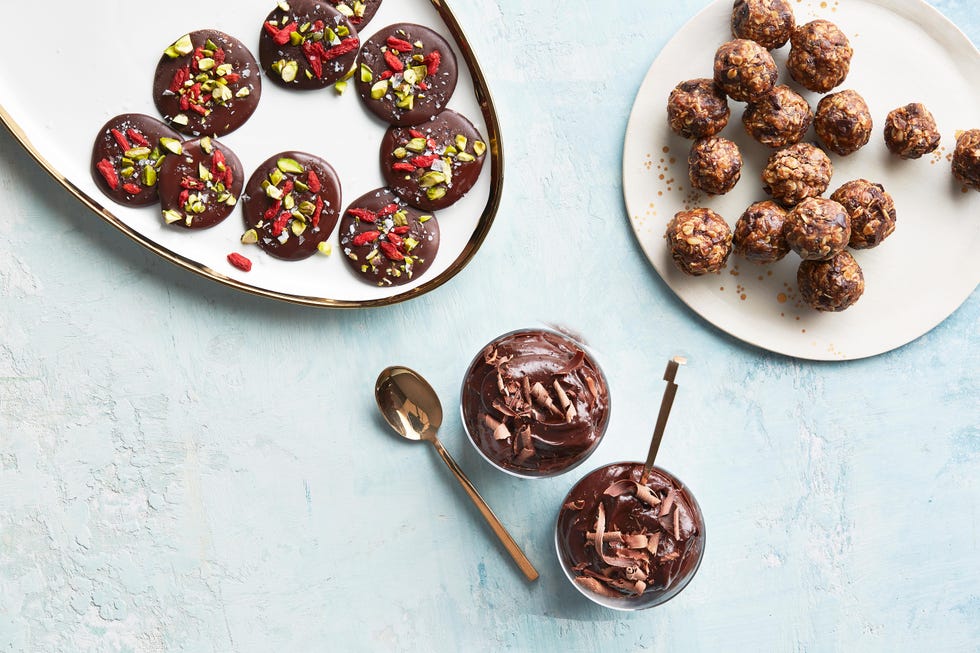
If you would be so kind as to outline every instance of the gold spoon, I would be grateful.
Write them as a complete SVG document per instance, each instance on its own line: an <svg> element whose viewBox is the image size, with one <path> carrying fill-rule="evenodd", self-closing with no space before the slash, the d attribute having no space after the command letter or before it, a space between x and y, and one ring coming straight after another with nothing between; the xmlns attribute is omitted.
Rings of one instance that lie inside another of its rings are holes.
<svg viewBox="0 0 980 653"><path fill-rule="evenodd" d="M379 408L386 421L399 435L409 440L430 442L450 469L522 572L531 581L537 580L539 574L523 552L436 436L437 431L442 422L442 408L438 396L425 379L409 368L398 366L391 366L382 371L376 381L375 396Z"/></svg>
<svg viewBox="0 0 980 653"><path fill-rule="evenodd" d="M667 382L650 447L640 482L645 485L648 481L663 437L666 425L672 405L678 386L674 381L679 366L687 363L686 359L676 355L668 364L663 378Z"/></svg>

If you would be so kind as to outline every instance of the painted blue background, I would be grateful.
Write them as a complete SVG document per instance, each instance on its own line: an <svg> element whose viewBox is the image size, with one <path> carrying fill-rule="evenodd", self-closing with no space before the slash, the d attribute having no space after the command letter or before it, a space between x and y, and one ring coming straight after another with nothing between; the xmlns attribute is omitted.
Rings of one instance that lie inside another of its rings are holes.
<svg viewBox="0 0 980 653"><path fill-rule="evenodd" d="M622 206L620 156L627 116L642 75L666 40L706 2L454 2L486 71L503 123L508 183L496 226L474 262L450 284L414 302L379 310L330 313L252 298L193 276L144 251L71 201L10 139L0 132L0 644L0 651L583 651L972 651L980 649L980 303L977 292L939 328L898 351L852 364L814 364L771 355L735 341L690 313L652 271L634 242ZM680 597L656 610L626 615L597 608L579 596L560 573L553 550L552 522L563 495L587 469L612 460L643 458L659 402L664 362L677 353L689 358L659 461L689 483L709 524L707 552L700 573ZM483 344L503 331L540 322L567 324L595 345L612 385L614 413L608 437L583 468L558 478L528 482L496 473L469 447L455 414L461 373ZM432 451L394 439L375 416L371 391L377 371L394 362L423 371L440 393L449 415L441 437L543 573L535 585L525 584ZM972 2L945 0L933 3L979 42L980 15Z"/></svg>

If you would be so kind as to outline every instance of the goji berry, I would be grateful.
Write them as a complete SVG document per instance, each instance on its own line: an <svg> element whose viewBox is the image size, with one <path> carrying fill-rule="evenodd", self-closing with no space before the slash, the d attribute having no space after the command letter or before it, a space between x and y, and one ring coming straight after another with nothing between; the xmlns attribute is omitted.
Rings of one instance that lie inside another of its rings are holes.
<svg viewBox="0 0 980 653"><path fill-rule="evenodd" d="M279 45L284 45L290 41L290 34L296 31L298 26L296 22L291 22L280 29L273 37L274 42Z"/></svg>
<svg viewBox="0 0 980 653"><path fill-rule="evenodd" d="M272 225L272 229L274 237L279 237L282 233L292 216L291 212L283 211Z"/></svg>
<svg viewBox="0 0 980 653"><path fill-rule="evenodd" d="M226 165L226 159L223 153L220 149L215 148L215 149L212 155L212 159L211 172L215 173L223 169Z"/></svg>
<svg viewBox="0 0 980 653"><path fill-rule="evenodd" d="M400 248L403 244L403 240L400 236L393 232L388 232L387 237L388 241L396 247Z"/></svg>
<svg viewBox="0 0 980 653"><path fill-rule="evenodd" d="M409 129L409 133L412 138L424 138L424 134L423 133L419 131L414 129Z"/></svg>
<svg viewBox="0 0 980 653"><path fill-rule="evenodd" d="M269 221L273 220L280 210L282 204L281 200L275 200L273 204L264 214L264 218Z"/></svg>
<svg viewBox="0 0 980 653"><path fill-rule="evenodd" d="M176 71L172 80L169 90L174 93L178 93L184 84L190 77L190 71L186 66Z"/></svg>
<svg viewBox="0 0 980 653"><path fill-rule="evenodd" d="M179 195L178 201L178 205L183 208L185 207L189 199L190 191L185 189Z"/></svg>
<svg viewBox="0 0 980 653"><path fill-rule="evenodd" d="M367 209L359 208L349 208L346 212L362 221L372 223L376 222L377 217L375 213Z"/></svg>
<svg viewBox="0 0 980 653"><path fill-rule="evenodd" d="M311 169L308 173L307 185L310 191L314 193L319 193L322 187L319 179L315 172Z"/></svg>
<svg viewBox="0 0 980 653"><path fill-rule="evenodd" d="M323 54L324 61L328 61L353 51L359 47L359 39L356 37L347 37L341 41L338 45L332 47Z"/></svg>
<svg viewBox="0 0 980 653"><path fill-rule="evenodd" d="M141 188L133 183L127 183L122 186L123 190L130 194L136 195L141 192Z"/></svg>
<svg viewBox="0 0 980 653"><path fill-rule="evenodd" d="M243 271L248 272L252 269L252 262L247 258L237 253L230 253L227 257L228 262L233 266Z"/></svg>
<svg viewBox="0 0 980 653"><path fill-rule="evenodd" d="M137 145L145 147L149 147L149 142L137 129L129 128L126 133L133 142L137 143Z"/></svg>
<svg viewBox="0 0 980 653"><path fill-rule="evenodd" d="M406 225L402 225L404 226L399 226L392 229L392 232L398 235L402 236L407 234L410 230L410 226Z"/></svg>
<svg viewBox="0 0 980 653"><path fill-rule="evenodd" d="M303 43L302 50L309 64L310 68L317 79L322 78L323 69L321 59L318 50L322 50L322 45L320 48L314 47L319 45L319 43L309 42L310 41Z"/></svg>
<svg viewBox="0 0 980 653"><path fill-rule="evenodd" d="M126 139L122 132L116 129L111 129L111 133L114 138L121 149L125 152L131 149L130 145Z"/></svg>
<svg viewBox="0 0 980 653"><path fill-rule="evenodd" d="M294 182L287 179L283 185L282 192L283 196L290 194L294 189Z"/></svg>
<svg viewBox="0 0 980 653"><path fill-rule="evenodd" d="M393 72L390 70L385 70L380 73L379 78L381 80L385 80L390 78L393 76Z"/></svg>
<svg viewBox="0 0 980 653"><path fill-rule="evenodd" d="M314 228L316 228L318 225L322 211L324 207L324 203L321 197L317 195L316 200L315 209L311 217L311 221Z"/></svg>
<svg viewBox="0 0 980 653"><path fill-rule="evenodd" d="M222 65L225 61L226 55L223 49L219 47L214 51L213 58L216 66Z"/></svg>
<svg viewBox="0 0 980 653"><path fill-rule="evenodd" d="M189 108L202 116L207 114L208 112L207 108L199 104L191 104Z"/></svg>
<svg viewBox="0 0 980 653"><path fill-rule="evenodd" d="M427 91L429 87L427 83L423 80L418 82L418 88L423 91Z"/></svg>
<svg viewBox="0 0 980 653"><path fill-rule="evenodd" d="M387 38L387 46L405 53L412 51L413 47L409 42L398 38L392 35Z"/></svg>
<svg viewBox="0 0 980 653"><path fill-rule="evenodd" d="M323 31L325 26L324 21L317 19L313 24L313 32L319 32Z"/></svg>
<svg viewBox="0 0 980 653"><path fill-rule="evenodd" d="M411 163L418 168L427 168L431 166L435 161L441 158L437 155L427 155L423 156L416 156L411 159Z"/></svg>
<svg viewBox="0 0 980 653"><path fill-rule="evenodd" d="M429 76L433 76L437 73L441 63L441 55L438 50L434 50L424 57L424 62L427 67L427 73Z"/></svg>
<svg viewBox="0 0 980 653"><path fill-rule="evenodd" d="M194 189L196 190L205 188L203 182L197 179L188 176L184 176L181 181L180 186L185 189Z"/></svg>
<svg viewBox="0 0 980 653"><path fill-rule="evenodd" d="M381 242L379 246L382 251L387 258L393 261L400 261L404 260L404 256L391 242Z"/></svg>
<svg viewBox="0 0 980 653"><path fill-rule="evenodd" d="M391 50L386 50L384 53L384 58L386 63L390 69L396 72L404 72L404 65Z"/></svg>
<svg viewBox="0 0 980 653"><path fill-rule="evenodd" d="M119 187L119 180L117 172L108 159L104 158L95 165L97 169L103 177L110 188L110 189L115 190Z"/></svg>
<svg viewBox="0 0 980 653"><path fill-rule="evenodd" d="M416 170L415 166L410 163L404 162L397 162L392 165L392 169L396 171L414 172Z"/></svg>
<svg viewBox="0 0 980 653"><path fill-rule="evenodd" d="M185 111L190 108L190 98L186 95L181 95L179 102L180 110Z"/></svg>
<svg viewBox="0 0 980 653"><path fill-rule="evenodd" d="M230 73L226 75L225 74L224 79L229 83L233 83L239 81L240 77L238 73Z"/></svg>
<svg viewBox="0 0 980 653"><path fill-rule="evenodd" d="M351 242L353 246L360 246L377 241L380 236L380 232L372 230L373 231L368 231L362 232L354 237Z"/></svg>
<svg viewBox="0 0 980 653"><path fill-rule="evenodd" d="M381 217L393 214L398 210L398 204L392 203L382 208L378 211L378 216Z"/></svg>

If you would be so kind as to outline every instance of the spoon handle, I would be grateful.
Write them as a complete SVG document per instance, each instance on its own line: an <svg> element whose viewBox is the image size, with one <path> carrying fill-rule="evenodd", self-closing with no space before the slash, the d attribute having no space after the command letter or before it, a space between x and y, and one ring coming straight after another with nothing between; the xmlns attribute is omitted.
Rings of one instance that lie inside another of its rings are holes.
<svg viewBox="0 0 980 653"><path fill-rule="evenodd" d="M432 443L445 463L453 473L468 495L499 539L514 561L530 582L536 580L539 576L537 571L521 549L452 457L438 439L431 439Z"/></svg>

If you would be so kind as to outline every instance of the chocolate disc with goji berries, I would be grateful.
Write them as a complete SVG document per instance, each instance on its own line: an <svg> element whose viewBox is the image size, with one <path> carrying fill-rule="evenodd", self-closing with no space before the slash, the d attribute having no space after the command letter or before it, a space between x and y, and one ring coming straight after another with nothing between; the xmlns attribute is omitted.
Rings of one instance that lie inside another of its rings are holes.
<svg viewBox="0 0 980 653"><path fill-rule="evenodd" d="M181 155L167 156L160 171L159 190L164 221L169 224L189 229L203 229L216 225L227 217L234 209L240 197L244 183L243 169L240 160L229 148L208 137L184 142Z"/></svg>
<svg viewBox="0 0 980 653"><path fill-rule="evenodd" d="M330 3L341 13L360 31L373 17L379 8L382 0L329 0Z"/></svg>
<svg viewBox="0 0 980 653"><path fill-rule="evenodd" d="M445 208L462 198L478 179L485 159L486 145L478 131L468 119L451 110L445 110L430 121L414 127L391 127L386 132L381 143L381 160L382 172L389 187L400 197L413 206L429 211Z"/></svg>
<svg viewBox="0 0 980 653"><path fill-rule="evenodd" d="M364 281L382 287L406 284L419 278L431 265L437 253L440 240L438 222L434 216L410 206L385 187L370 192L355 200L342 215L339 230L339 242L346 261L354 272Z"/></svg>
<svg viewBox="0 0 980 653"><path fill-rule="evenodd" d="M360 43L356 30L344 15L320 0L292 0L281 3L271 12L262 26L259 49L260 61L269 79L283 87L304 90L319 89L341 80L353 68Z"/></svg>
<svg viewBox="0 0 980 653"><path fill-rule="evenodd" d="M447 41L431 29L416 24L398 23L384 28L367 40L362 48L356 73L358 91L367 109L389 124L401 126L418 124L428 120L444 109L456 87L458 73L455 55Z"/></svg>
<svg viewBox="0 0 980 653"><path fill-rule="evenodd" d="M258 65L251 53L240 41L218 30L199 30L183 36L166 48L156 69L153 90L156 107L172 127L183 133L195 136L221 136L237 129L255 112L261 95L261 83Z"/></svg>
<svg viewBox="0 0 980 653"><path fill-rule="evenodd" d="M92 155L92 176L99 188L107 197L120 204L132 206L145 206L159 201L157 182L160 170L167 154L179 154L181 150L181 136L158 119L142 114L122 114L111 119L102 127L94 143Z"/></svg>
<svg viewBox="0 0 980 653"><path fill-rule="evenodd" d="M243 207L246 230L242 238L244 244L256 243L271 256L286 260L301 260L313 255L334 229L339 216L341 197L341 185L337 174L328 162L314 155L298 152L284 152L271 157L257 168L246 185Z"/></svg>

